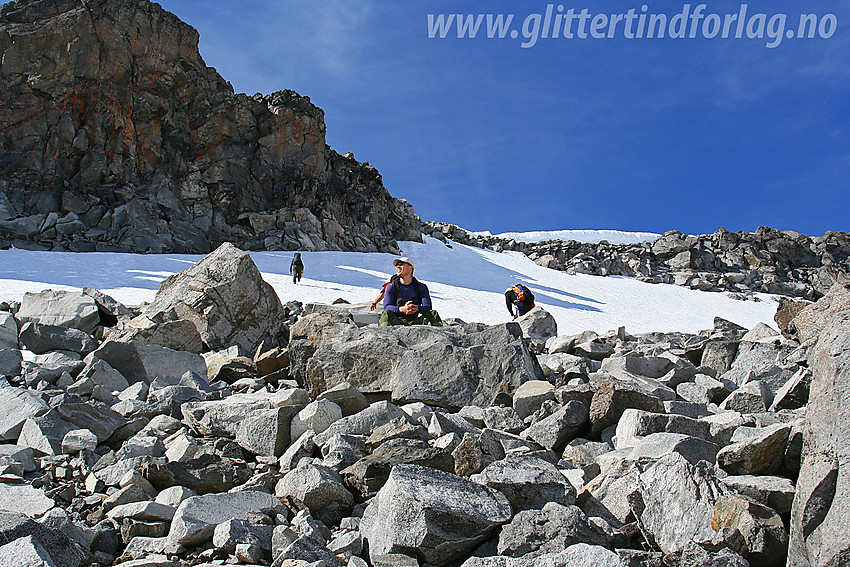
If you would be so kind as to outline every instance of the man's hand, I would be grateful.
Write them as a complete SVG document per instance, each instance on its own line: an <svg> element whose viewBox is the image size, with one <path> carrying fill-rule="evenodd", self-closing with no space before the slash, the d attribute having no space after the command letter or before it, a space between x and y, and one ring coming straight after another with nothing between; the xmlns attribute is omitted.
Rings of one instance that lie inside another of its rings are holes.
<svg viewBox="0 0 850 567"><path fill-rule="evenodd" d="M411 315L416 314L419 310L418 306L411 301L408 301L405 305L399 308L399 311L407 315Z"/></svg>

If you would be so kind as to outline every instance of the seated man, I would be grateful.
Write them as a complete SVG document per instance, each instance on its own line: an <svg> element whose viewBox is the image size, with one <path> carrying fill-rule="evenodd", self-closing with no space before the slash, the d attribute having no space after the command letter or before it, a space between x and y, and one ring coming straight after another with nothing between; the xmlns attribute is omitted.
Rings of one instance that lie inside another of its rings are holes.
<svg viewBox="0 0 850 567"><path fill-rule="evenodd" d="M535 307L534 296L530 290L525 286L521 284L516 284L506 290L505 294L507 310L512 314L513 319L523 316Z"/></svg>
<svg viewBox="0 0 850 567"><path fill-rule="evenodd" d="M380 326L395 325L407 325L420 324L436 326L442 326L442 322L438 313L431 308L431 300L427 286L413 277L414 266L410 258L404 257L393 260L398 280L385 287L383 302L384 309L380 321Z"/></svg>

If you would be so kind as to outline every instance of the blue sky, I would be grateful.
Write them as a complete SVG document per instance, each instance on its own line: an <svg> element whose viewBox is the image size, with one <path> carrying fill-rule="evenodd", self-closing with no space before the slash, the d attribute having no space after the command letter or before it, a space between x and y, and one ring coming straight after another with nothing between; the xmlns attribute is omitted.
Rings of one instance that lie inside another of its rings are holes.
<svg viewBox="0 0 850 567"><path fill-rule="evenodd" d="M826 230L850 231L850 10L850 4L842 0L748 1L747 18L766 13L761 39L702 37L708 14L738 14L742 3L707 2L694 39L625 39L623 23L610 39L539 38L533 47L523 48L533 30L533 14L545 14L548 2L515 1L369 0L244 0L238 3L213 0L166 0L159 3L199 30L201 55L239 92L267 94L287 87L305 95L325 111L328 144L342 154L349 151L378 168L391 195L409 200L420 217L493 232L570 229L615 229L631 231L709 233L721 226L734 231L767 226L821 236ZM486 39L485 22L476 39L458 39L456 27L445 39L428 37L428 14L480 14L513 14L518 38ZM685 9L686 2L587 0L583 3L553 2L553 12L588 9L590 16L633 13L664 14L670 20ZM829 38L785 39L772 49L771 17L787 14L786 27L796 31L801 13L815 14ZM751 29L759 33L758 18Z"/></svg>

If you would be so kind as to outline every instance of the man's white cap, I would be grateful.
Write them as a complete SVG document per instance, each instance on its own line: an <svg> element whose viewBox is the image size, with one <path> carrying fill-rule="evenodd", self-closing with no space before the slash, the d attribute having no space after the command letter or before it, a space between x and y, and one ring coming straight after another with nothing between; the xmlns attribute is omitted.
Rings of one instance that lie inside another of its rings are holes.
<svg viewBox="0 0 850 567"><path fill-rule="evenodd" d="M412 268L414 265L412 261L411 261L409 257L402 257L394 259L393 264L394 266L398 266L400 264L404 263L409 264Z"/></svg>

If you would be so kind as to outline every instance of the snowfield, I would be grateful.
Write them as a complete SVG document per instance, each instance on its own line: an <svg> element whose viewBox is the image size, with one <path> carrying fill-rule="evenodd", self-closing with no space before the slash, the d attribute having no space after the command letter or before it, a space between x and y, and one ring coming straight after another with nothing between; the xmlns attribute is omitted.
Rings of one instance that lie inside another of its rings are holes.
<svg viewBox="0 0 850 567"><path fill-rule="evenodd" d="M522 282L534 292L537 304L553 314L557 322L559 334L575 334L589 329L601 333L623 326L631 333L678 331L692 333L711 328L716 315L750 329L761 321L775 328L776 297L759 294L760 302L734 300L724 293L701 292L672 285L642 283L631 278L572 275L538 266L519 252L497 253L454 243L450 247L431 237L425 243L401 242L402 251L415 262L415 276L429 286L434 306L442 316L493 324L510 320L503 294L513 283ZM20 300L24 293L50 289L79 290L86 286L97 289L128 305L136 305L153 299L160 281L202 259L200 255L151 255L103 253L36 252L12 249L0 251L0 300ZM339 297L353 303L372 301L393 270L390 254L341 252L301 252L305 267L304 279L296 286L288 273L293 252L253 252L251 257L284 303L291 301L331 303Z"/></svg>

